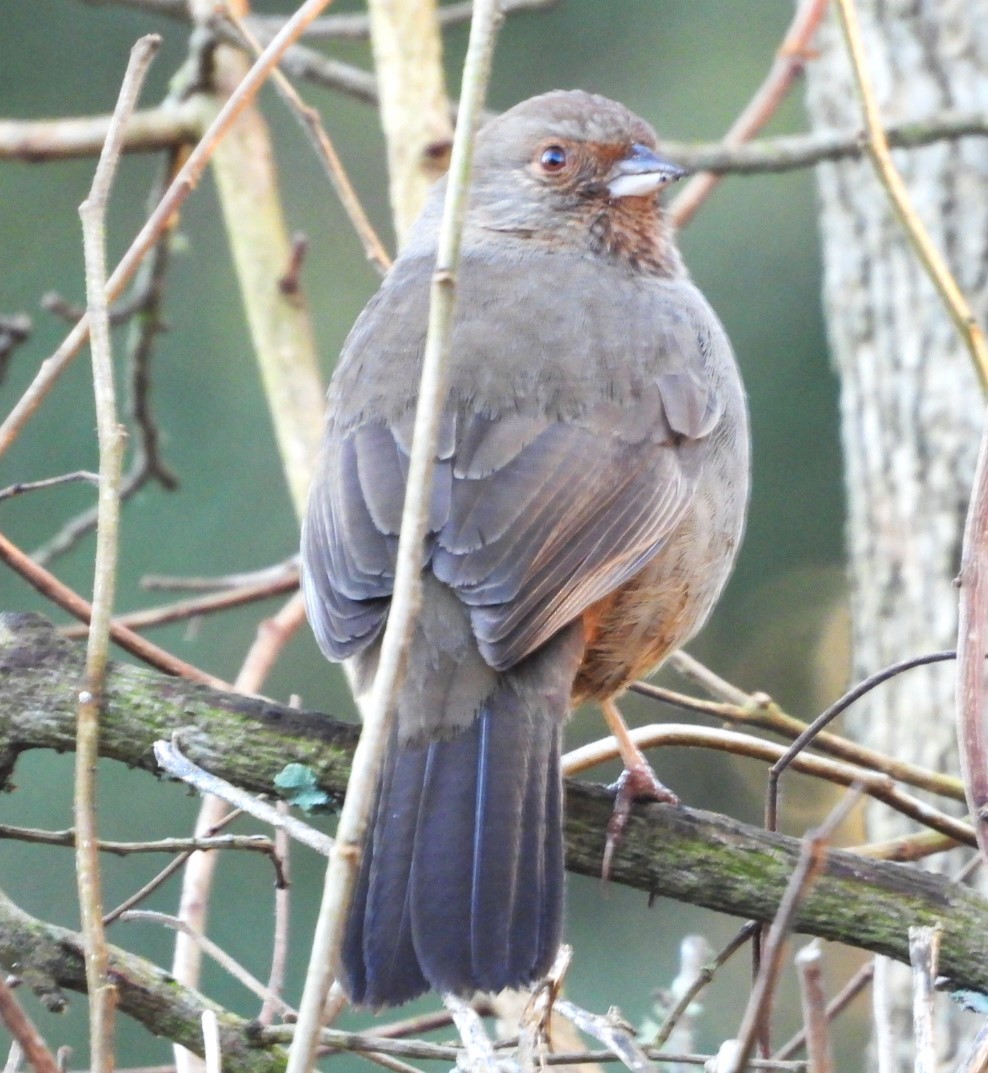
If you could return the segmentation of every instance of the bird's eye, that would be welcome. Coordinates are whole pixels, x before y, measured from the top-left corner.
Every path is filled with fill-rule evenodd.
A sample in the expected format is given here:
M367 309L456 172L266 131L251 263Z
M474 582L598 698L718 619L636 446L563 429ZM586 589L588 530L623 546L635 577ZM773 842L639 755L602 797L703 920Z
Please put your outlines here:
M566 149L559 145L550 145L543 150L540 156L539 161L541 167L546 173L553 174L558 173L564 169L568 162L568 155Z

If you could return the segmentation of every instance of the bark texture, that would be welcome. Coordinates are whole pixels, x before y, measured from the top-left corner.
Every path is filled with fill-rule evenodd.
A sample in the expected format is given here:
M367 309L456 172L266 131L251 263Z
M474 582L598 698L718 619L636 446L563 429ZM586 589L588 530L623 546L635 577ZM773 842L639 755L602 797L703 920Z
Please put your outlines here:
M957 620L956 577L964 517L984 413L984 402L969 358L905 236L868 162L841 162L818 168L825 283L824 300L833 356L841 381L841 412L846 471L854 676L858 678L902 657L955 645ZM941 109L988 108L988 22L981 7L966 0L858 0L870 72L886 125L919 119ZM979 137L894 154L920 215L983 323L988 312L988 141ZM954 666L942 663L900 676L856 706L848 718L849 733L871 746L930 767L957 771L954 731ZM833 14L818 37L819 56L808 67L808 108L815 129L861 127L861 111L839 26ZM870 837L881 839L902 833L903 819L873 805L869 814ZM900 1069L911 1069L909 1009L896 1002L897 1037L903 1042ZM951 1039L945 1017L941 1041Z

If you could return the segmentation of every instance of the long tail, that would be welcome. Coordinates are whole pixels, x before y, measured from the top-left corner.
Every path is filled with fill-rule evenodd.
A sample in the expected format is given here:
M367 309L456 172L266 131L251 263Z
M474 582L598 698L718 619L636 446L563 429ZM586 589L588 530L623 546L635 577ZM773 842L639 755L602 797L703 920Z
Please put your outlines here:
M564 878L560 742L574 670L574 644L554 642L516 668L501 675L473 721L453 736L420 744L400 744L396 733L387 759L342 952L342 980L352 1002L373 1007L402 1004L429 989L460 994L524 986L540 978L551 965L561 938Z

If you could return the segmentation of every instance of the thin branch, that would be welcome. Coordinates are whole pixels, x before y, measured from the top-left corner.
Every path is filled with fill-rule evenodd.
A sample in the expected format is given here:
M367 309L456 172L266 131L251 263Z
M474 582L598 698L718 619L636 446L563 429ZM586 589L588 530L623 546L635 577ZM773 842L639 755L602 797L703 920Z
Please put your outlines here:
M354 229L363 246L366 257L382 275L390 267L391 259L367 216L337 152L322 122L318 111L305 103L285 76L277 69L271 73L274 85L302 126L315 150ZM227 10L226 16L235 29L240 32L247 47L256 55L262 51L262 46L250 31L248 20L238 20Z
M813 755L799 754L792 759L794 770L847 787L858 783L867 795L926 826L962 844L976 846L975 832L971 825L899 790L886 775ZM629 732L635 744L643 748L678 746L711 748L771 763L773 772L790 751L774 743L735 732L686 724L660 724L634 728ZM564 774L571 777L620 756L616 738L607 737L580 747L564 755L562 763Z
M462 79L462 91L430 296L429 319L397 554L393 595L376 672L330 859L300 1008L298 1035L291 1048L287 1073L308 1073L315 1051L321 1013L325 1003L359 864L361 844L364 838L394 714L394 707L420 599L423 540L427 528L433 469L441 415L445 404L447 358L451 336L461 233L465 217L476 126L488 83L496 28L500 20L497 0L476 0Z
M583 1032L602 1042L621 1063L636 1073L657 1073L656 1068L636 1041L633 1029L622 1019L618 1010L612 1007L607 1015L599 1015L588 1012L567 999L558 998L554 1005L556 1012L567 1019Z
M117 615L114 619L114 625L133 630L140 630L225 611L248 604L270 599L298 589L298 571L284 572L263 582L230 589L205 596L179 601L163 606ZM74 638L84 636L88 631L87 625L64 627L61 632L65 637Z
M777 53L773 64L759 89L725 135L722 143L732 147L751 139L773 116L803 70L813 38L827 8L828 0L802 0L795 12L793 20ZM709 173L694 176L670 206L670 216L675 226L682 227L687 224L720 181L720 176Z
M0 1021L6 1026L11 1038L20 1048L24 1056L31 1065L36 1073L59 1073L58 1065L48 1046L6 982L0 976Z
M98 156L106 140L112 119L108 114L47 120L0 120L0 159L20 160L34 163ZM123 132L121 151L126 153L155 152L195 143L202 133L203 111L201 101L190 99L182 102L167 102L152 109L134 112L128 119Z
M174 743L159 741L154 746L155 757L162 770L196 788L200 793L213 795L277 829L284 830L293 838L324 856L330 856L334 840L289 815L280 814L277 809L224 780L203 770L183 755Z
M936 1073L940 1068L936 1038L934 1008L936 993L935 985L940 944L942 933L938 926L910 927L909 932L913 998L913 1030L915 1050L915 1073Z
M86 951L86 973L89 996L90 1058L94 1073L112 1073L114 1065L114 1014L116 991L108 976L109 953L104 930L96 814L96 781L100 712L103 707L118 554L121 472L125 432L118 422L111 351L106 276L106 208L120 153L125 122L135 108L145 77L162 39L157 35L147 35L134 44L89 194L79 209L83 227L88 317L91 327L91 348L99 450L99 499L92 610L84 683L79 699L74 794L74 811L76 822L76 872L82 928Z
M270 72L290 45L331 0L305 0L266 48L264 54L252 67L247 76L219 111L158 204L107 281L106 291L108 302L118 298L140 263L198 182L217 145L251 102ZM89 321L87 317L81 319L53 354L43 362L33 381L0 426L0 457L4 454L39 407L59 377L73 360L89 334Z
M271 839L262 835L224 835L181 838L168 838L150 841L134 842L100 840L96 843L99 851L123 857L135 854L160 853L187 853L195 851L222 850L236 850L262 853L268 856L275 855L275 846ZM75 831L71 828L60 831L50 831L0 824L0 838L59 847L70 847L74 845Z
M872 982L874 975L875 959L870 959L855 973L827 1005L826 1012L827 1021L831 1022L844 1011L849 1004ZM806 1045L806 1031L805 1026L774 1053L773 1057L778 1060L787 1060Z
M892 159L874 92L869 79L863 42L854 0L836 0L858 91L862 104L868 135L867 148L879 180L886 191L892 206L921 264L939 293L957 330L968 349L983 390L988 391L988 343L953 275L916 212L906 187Z
M19 482L0 490L0 502L21 494L58 486L68 483L76 483L82 481L98 486L100 478L98 474L81 470L50 478L27 482Z
M45 597L88 625L92 616L92 605L38 564L0 533L0 558ZM151 666L164 672L225 690L231 690L232 686L220 679L176 657L130 630L111 622L109 626L110 637L116 644Z
M762 949L761 964L738 1033L738 1045L731 1073L743 1073L754 1050L755 1042L765 1032L780 966L784 943L795 925L798 909L823 872L829 844L833 834L850 812L860 796L853 788L846 793L819 827L808 833L803 841L799 861L791 877Z
M291 1015L295 1012L292 1007L268 990L266 986L220 947L205 935L195 930L185 921L170 915L155 911L131 910L121 915L121 921L156 923L177 931L193 940L200 948L230 975L263 1001L273 1003L281 1013Z
M825 995L823 987L821 964L822 956L819 940L815 939L798 950L795 960L800 986L801 1003L808 1059L812 1073L833 1073L833 1062Z

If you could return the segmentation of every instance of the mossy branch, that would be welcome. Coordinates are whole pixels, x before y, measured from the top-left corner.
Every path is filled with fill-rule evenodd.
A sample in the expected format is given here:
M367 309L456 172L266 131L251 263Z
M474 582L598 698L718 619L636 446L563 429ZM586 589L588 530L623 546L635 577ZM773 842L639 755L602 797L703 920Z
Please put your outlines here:
M112 662L107 674L107 698L100 743L101 755L153 771L152 742L181 730L184 751L198 764L252 791L277 794L274 778L291 760L311 767L319 787L337 801L344 792L358 727L319 713L298 711L267 700L224 693L135 667ZM612 866L612 881L733 915L770 922L799 855L800 840L767 832L720 816L690 809L653 805L636 807ZM907 866L874 861L847 852L831 851L819 883L806 898L797 917L796 929L908 961L908 927L940 922L944 929L941 972L955 986L988 992L988 906L979 895L944 878ZM18 754L34 748L73 749L75 694L84 659L82 648L64 639L39 615L7 614L0 616L0 782L11 777ZM567 787L567 865L573 871L599 877L612 795L601 787L571 781Z

